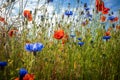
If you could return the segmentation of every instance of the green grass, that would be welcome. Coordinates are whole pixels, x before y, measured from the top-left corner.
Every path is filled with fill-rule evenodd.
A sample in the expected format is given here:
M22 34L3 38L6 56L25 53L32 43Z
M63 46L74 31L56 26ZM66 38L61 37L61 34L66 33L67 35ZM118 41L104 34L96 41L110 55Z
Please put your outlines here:
M17 36L10 38L7 35L6 37L0 36L1 40L0 47L0 61L7 61L8 65L6 66L4 71L0 71L0 80L12 80L20 75L18 73L20 68L24 68L23 67L27 69L29 73L33 73L35 76L35 80L119 80L120 78L120 31L116 32L112 31L111 36L113 37L108 41L103 41L102 38L104 32L105 31L101 29L97 29L96 32L97 36L96 36L93 44L90 43L91 39L92 41L92 36L87 31L85 37L85 38L81 40L86 43L81 47L77 44L78 40L77 39L75 43L70 37L68 41L64 46L62 46L61 41L57 41L54 38L52 42L47 39L45 35L45 31L43 31L41 35L37 35L37 37L33 39L26 38L27 34L27 32L25 28L22 33L21 36ZM28 40L32 43L39 42L40 42L44 44L44 49L40 52L38 52L36 57L31 53L26 51L24 48L27 39ZM64 32L68 32L66 27ZM34 29L34 32L38 29L34 28Z

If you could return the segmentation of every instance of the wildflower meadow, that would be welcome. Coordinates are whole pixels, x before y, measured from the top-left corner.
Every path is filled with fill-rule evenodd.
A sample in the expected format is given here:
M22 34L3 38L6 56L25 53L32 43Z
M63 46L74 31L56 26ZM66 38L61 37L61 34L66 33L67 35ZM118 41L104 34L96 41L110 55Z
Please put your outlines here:
M120 7L113 9L114 8L106 5L111 3L106 3L105 0L88 0L88 2L84 2L85 0L45 0L0 0L0 80L120 80ZM120 1L116 0L119 4Z

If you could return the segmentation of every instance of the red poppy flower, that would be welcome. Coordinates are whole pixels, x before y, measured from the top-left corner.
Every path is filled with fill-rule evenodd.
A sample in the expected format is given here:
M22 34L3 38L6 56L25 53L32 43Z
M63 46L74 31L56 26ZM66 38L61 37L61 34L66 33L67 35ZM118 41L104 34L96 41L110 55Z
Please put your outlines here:
M105 7L104 2L101 0L96 0L96 7L97 11L102 11L103 14L108 14L108 12L110 9Z
M105 16L101 16L100 18L101 22L105 22L106 18Z
M8 23L4 20L6 19L0 16L0 22L4 22L2 23L6 24Z
M114 21L118 21L119 19L120 18L116 17L115 16Z
M34 80L34 75L32 74L26 74L23 78L23 80ZM13 79L16 80L20 80L18 76L17 78Z
M16 35L16 32L19 30L10 30L8 33L9 36L12 37Z
M104 34L107 36L110 36L110 31L108 31Z
M26 74L23 79L24 80L34 80L34 75L32 74Z
M102 6L104 6L102 0L96 0L96 5L97 11L102 11Z
M120 19L117 17L116 17L112 20L110 20L111 23L116 22Z
M108 14L110 9L108 8L103 8L103 9L102 13L104 14Z
M15 80L19 80L18 76L16 79L15 77Z
M2 17L0 17L0 21L3 22L6 20Z
M32 15L30 10L24 10L24 17L26 17L28 21L32 21Z
M54 32L54 38L58 39L58 40L63 38L64 36L64 31L62 30L58 30Z

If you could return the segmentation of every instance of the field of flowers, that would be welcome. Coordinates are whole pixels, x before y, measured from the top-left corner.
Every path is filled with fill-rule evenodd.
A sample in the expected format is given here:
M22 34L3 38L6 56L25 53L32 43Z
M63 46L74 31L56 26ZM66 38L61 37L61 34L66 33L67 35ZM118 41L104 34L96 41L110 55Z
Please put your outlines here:
M43 8L44 15L40 16L41 17L37 16L37 8L34 12L25 9L21 9L22 13L20 13L17 17L9 19L10 11L16 0L7 0L7 2L3 4L0 10L5 9L6 11L5 17L1 16L2 12L0 12L0 68L0 80L120 80L120 19L119 21L120 14L120 10L117 16L113 16L114 12L110 13L108 8L104 7L104 2L101 0L101 3L99 3L99 0L96 0L96 10L93 10L91 15L88 5L85 3L82 10L78 8L74 11L70 10L70 3L68 3L68 9L63 14L58 16L57 14L53 12L52 18L48 18L47 11ZM47 0L47 4L52 3L54 0ZM78 13L77 18L73 17L73 13ZM79 0L77 0L79 4Z

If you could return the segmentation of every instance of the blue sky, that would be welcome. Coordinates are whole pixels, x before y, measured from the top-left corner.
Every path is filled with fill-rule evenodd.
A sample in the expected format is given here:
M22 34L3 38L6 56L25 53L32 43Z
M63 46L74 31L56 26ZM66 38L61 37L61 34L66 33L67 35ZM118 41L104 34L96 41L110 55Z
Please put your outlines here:
M68 5L69 2L71 4L71 8L73 8L77 7L77 0L53 0L53 3L50 3L49 8L49 10L53 9L52 10L54 9L56 12L60 13L63 8L66 9ZM105 6L109 8L110 8L111 11L115 11L115 12L119 10L120 8L120 0L102 0L105 2ZM30 9L34 11L36 5L38 0L28 0L28 2L26 8L24 9ZM83 5L85 3L89 4L87 5L91 7L95 6L95 0L80 0L80 4L81 2L83 3L79 5ZM16 16L17 15L20 7L19 4L19 2L17 2L15 6L14 7L13 12ZM44 1L46 0L40 0L42 1L38 4L41 5L46 2ZM0 0L0 5L3 3L1 2L6 0ZM27 0L23 0L25 4L25 1L27 1ZM19 1L20 0L15 0L18 1Z
M54 6L55 8L62 7L67 7L69 2L71 5L71 7L77 7L77 0L54 0L53 4L56 6ZM111 11L118 11L116 10L120 9L120 0L103 0L105 4L105 6L111 9ZM87 3L90 7L91 5L94 6L95 4L95 0L80 0L80 4L82 5L85 3ZM60 4L60 6L57 5ZM33 1L35 0L31 0ZM82 1L82 4L81 3ZM57 9L56 8L56 10L57 10Z
M105 6L109 8L113 11L118 11L116 10L120 9L120 0L103 0L105 4ZM77 3L77 0L60 0L62 1L64 2L64 5L66 5L66 3L70 2L71 4L71 6L75 7ZM87 3L89 5L95 5L95 0L80 0L80 2L85 3ZM55 0L55 1L59 1L59 0Z

